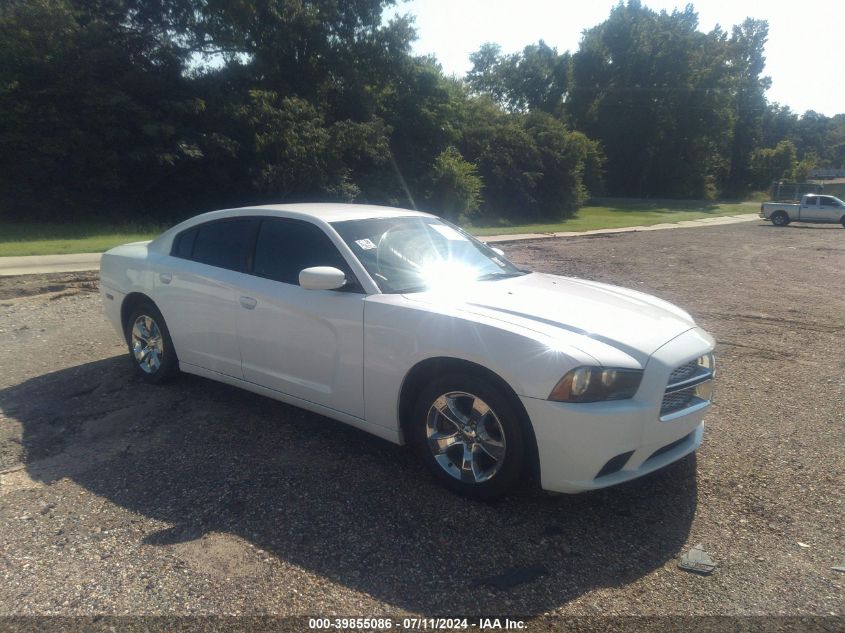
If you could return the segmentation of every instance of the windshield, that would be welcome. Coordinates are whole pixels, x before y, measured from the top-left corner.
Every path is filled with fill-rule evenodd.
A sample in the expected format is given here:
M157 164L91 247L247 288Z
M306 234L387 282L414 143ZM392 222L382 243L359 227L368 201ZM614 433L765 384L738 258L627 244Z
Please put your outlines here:
M404 217L341 221L332 223L333 228L337 231L376 282L382 292L391 293L415 292L458 285L470 281L493 280L526 274L500 255L459 228L434 217L408 216Z

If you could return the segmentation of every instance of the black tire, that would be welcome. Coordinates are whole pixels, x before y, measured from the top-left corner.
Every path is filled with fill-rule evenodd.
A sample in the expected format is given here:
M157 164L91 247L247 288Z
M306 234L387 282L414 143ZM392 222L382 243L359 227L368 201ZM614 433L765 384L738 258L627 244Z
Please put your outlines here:
M845 227L845 216L843 216L840 221L843 227L844 229Z
M447 374L429 383L419 395L413 413L409 435L414 448L433 475L442 485L461 495L478 500L491 500L510 493L520 484L528 454L529 433L525 416L498 386L483 378L473 375ZM453 395L452 400L472 427L468 436L445 417L434 410L435 402L448 395ZM449 442L444 436L455 428L457 443L436 456L429 435L439 433L438 425L442 425L445 432L438 436ZM462 468L467 462L456 463L464 454L464 445L470 447L472 469ZM483 446L499 451L497 443L502 445L503 458L496 460ZM489 412L479 417L469 414L478 400L478 409L489 408ZM476 478L476 466L479 474L490 473L488 478L478 481L463 480L458 477Z
M146 382L154 384L160 384L172 379L178 372L178 359L165 320L155 305L145 300L134 307L124 325L130 360L137 375ZM151 336L147 339L155 342L153 344L139 350L135 349L137 342L135 328L140 319ZM143 354L144 349L148 350L147 354L143 356L144 360L139 360L139 355ZM157 363L153 362L154 357L158 359Z
M770 218L773 225L781 227L787 226L791 221L787 213L783 211L776 211Z

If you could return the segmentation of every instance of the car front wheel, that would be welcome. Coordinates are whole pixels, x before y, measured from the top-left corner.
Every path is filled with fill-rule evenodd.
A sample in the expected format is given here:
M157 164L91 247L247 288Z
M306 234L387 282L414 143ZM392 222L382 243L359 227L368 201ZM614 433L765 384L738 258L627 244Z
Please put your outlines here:
M432 473L443 485L464 496L484 500L494 499L512 491L519 482L525 461L526 433L522 416L510 400L486 380L472 376L452 375L437 379L420 394L414 414L413 440L417 451Z
M173 377L178 372L178 362L164 318L153 304L145 302L136 307L129 316L126 324L130 358L137 373L144 381L152 383L161 383Z

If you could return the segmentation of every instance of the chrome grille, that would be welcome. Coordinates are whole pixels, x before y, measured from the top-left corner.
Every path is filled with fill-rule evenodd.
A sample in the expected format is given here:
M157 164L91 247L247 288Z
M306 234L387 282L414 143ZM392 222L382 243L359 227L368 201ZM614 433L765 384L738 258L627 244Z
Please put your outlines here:
M678 391L665 394L662 403L660 414L663 415L686 408L692 403L695 397L695 386Z
M668 381L670 385L689 379L699 370L698 360L696 360L680 366L673 370L670 375Z
M712 353L679 366L670 373L668 382L661 405L660 414L661 418L684 411L685 409L709 402L711 393L709 383L713 380L714 370L714 363Z

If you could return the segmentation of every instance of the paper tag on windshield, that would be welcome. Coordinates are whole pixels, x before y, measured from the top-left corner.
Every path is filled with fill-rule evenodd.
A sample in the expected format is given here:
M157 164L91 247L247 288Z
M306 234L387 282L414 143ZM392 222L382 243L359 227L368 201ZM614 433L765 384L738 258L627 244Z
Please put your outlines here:
M465 241L466 237L461 234L450 226L437 224L429 224L429 226L448 240L455 241Z
M371 250L376 248L376 246L370 239L367 238L359 240L356 240L356 244L363 250Z

